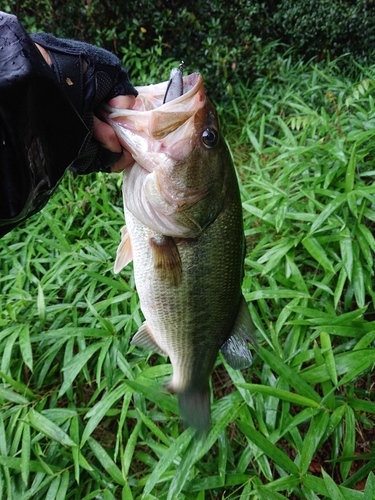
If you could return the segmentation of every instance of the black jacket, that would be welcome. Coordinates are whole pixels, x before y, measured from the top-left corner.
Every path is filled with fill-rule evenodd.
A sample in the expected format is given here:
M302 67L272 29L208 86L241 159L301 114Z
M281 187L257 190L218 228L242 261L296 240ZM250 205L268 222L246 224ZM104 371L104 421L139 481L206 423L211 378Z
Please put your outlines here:
M108 100L119 94L137 94L120 62L113 54L84 43L62 40L43 34L33 35L34 40L49 50L53 62L52 71L16 17L0 12L0 237L22 221L41 209L54 191L67 168L72 165L79 174L99 170L107 170L121 154L108 152L92 139L93 115L99 100ZM77 83L71 96L71 73L64 73L69 68L73 68L73 82ZM83 58L88 64L87 74L83 75L82 66Z

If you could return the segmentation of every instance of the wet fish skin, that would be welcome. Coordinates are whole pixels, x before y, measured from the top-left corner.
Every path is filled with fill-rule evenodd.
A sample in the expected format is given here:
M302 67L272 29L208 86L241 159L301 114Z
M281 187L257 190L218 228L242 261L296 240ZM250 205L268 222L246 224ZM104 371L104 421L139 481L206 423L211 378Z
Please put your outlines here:
M184 97L153 107L149 104L148 117L132 115L133 123L129 123L128 116L112 114L114 121L108 118L125 147L133 148L137 162L124 176L124 204L126 224L117 254L115 269L116 273L133 258L135 280L142 310L146 320L133 338L132 343L168 356L173 366L173 377L167 388L179 396L180 412L185 423L203 432L208 430L210 423L210 400L209 381L220 347L230 365L236 368L243 368L251 364L251 354L247 345L248 339L255 343L254 330L241 290L243 276L244 242L241 201L236 175L230 154L220 131L216 111L201 89L196 89L201 83L199 78L191 89L190 101L200 92L191 110L188 105L183 109L177 105ZM157 129L152 115L165 113L171 108L167 133L163 121ZM135 137L137 125L139 134L144 134L144 142ZM178 149L178 142L185 153Z
M178 393L181 413L187 424L206 431L209 425L209 380L219 349L228 337L239 310L242 296L238 285L242 280L242 264L243 259L242 228L238 223L239 210L236 203L229 203L210 226L197 238L191 240L183 239L176 244L181 260L181 281L178 286L174 286L171 280L172 272L164 276L155 271L155 259L149 239L159 235L142 224L127 209L125 213L128 231L132 244L134 275L143 313L146 319L148 337L169 357L173 367L173 377L168 387L171 392ZM142 340L135 335L132 344L143 344ZM240 243L233 245L235 239Z

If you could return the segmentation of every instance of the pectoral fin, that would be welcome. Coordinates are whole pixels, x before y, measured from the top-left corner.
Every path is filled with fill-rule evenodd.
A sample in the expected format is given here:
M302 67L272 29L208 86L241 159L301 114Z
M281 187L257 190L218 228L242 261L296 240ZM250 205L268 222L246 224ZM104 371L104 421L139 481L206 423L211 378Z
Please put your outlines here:
M252 322L247 304L243 297L242 297L238 314L230 336L221 347L222 354L229 365L234 369L243 369L249 367L252 362L252 355L248 345L249 341L257 350L257 343L255 335L255 328Z
M166 356L166 354L158 345L155 341L149 328L147 322L144 322L138 331L133 337L130 344L140 347L144 348L148 350L152 350L161 355Z
M174 239L171 237L159 235L161 236L150 238L150 244L153 251L154 267L161 279L173 285L178 286L181 281L182 273L182 267L180 255Z
M121 230L121 241L117 250L115 263L114 268L114 273L116 274L120 272L125 266L133 260L131 241L125 225Z

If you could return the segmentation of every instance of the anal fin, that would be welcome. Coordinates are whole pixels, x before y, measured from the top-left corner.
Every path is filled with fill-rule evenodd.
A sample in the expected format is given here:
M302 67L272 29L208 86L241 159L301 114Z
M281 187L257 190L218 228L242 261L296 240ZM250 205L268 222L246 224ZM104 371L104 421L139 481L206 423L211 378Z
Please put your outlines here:
M144 348L148 350L152 350L161 355L165 356L167 355L159 346L154 339L147 323L148 322L144 322L141 326L137 332L133 337L130 344L140 347Z
M126 226L123 226L121 230L121 241L118 247L116 254L116 258L114 266L114 273L116 274L120 272L126 265L130 263L133 259L132 247L131 242Z
M244 298L242 296L237 317L229 337L224 344L220 348L227 363L234 369L244 369L248 367L252 364L252 355L247 343L250 342L256 350L257 348L257 341L255 335L255 328L253 324L247 304Z
M182 273L182 267L181 258L176 243L172 237L160 235L150 238L150 244L153 251L154 267L159 277L168 283L173 285L178 286L181 281Z

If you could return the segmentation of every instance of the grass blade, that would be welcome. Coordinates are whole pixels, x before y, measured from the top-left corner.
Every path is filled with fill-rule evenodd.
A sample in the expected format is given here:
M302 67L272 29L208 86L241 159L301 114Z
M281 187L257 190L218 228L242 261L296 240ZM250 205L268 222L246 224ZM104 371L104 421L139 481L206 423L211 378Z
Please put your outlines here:
M343 194L336 196L333 201L326 206L326 207L319 215L312 225L310 230L309 237L318 230L330 215L336 211L346 200L347 195L344 192ZM317 240L309 238L309 242L306 248L310 251L308 247L312 248L317 245ZM315 248L314 251L315 253Z
M72 385L79 372L81 371L87 362L93 355L94 353L102 347L103 343L102 342L98 342L91 345L78 354L73 357L67 364L64 368L64 381L59 392L58 396L61 397Z
M363 500L372 500L375 496L375 476L373 472L370 472L370 473L367 479L363 497Z
M151 493L154 487L158 482L164 473L177 458L177 457L181 456L191 441L193 437L194 433L191 429L187 429L173 442L165 452L152 472L152 473L148 479L142 496L142 499L146 500L147 496Z
M261 347L259 348L260 355L269 366L283 379L291 386L303 396L308 399L315 401L320 404L321 402L321 398L317 392L301 377L297 374L292 369L273 354Z
M323 356L324 356L325 363L332 382L335 386L338 384L338 380L335 362L334 354L333 354L331 342L329 334L326 332L321 332L320 337L322 349L324 352Z
M95 429L99 423L104 417L107 412L115 403L119 399L129 390L127 384L123 383L118 387L114 390L108 393L87 413L86 418L89 418L83 432L80 445L81 449L86 442L89 437Z
M21 329L19 335L19 340L21 353L23 358L24 362L31 371L33 370L33 357L31 345L30 341L29 328L29 324L25 324Z
M38 412L33 409L30 409L27 415L25 420L33 427L38 431L49 438L56 441L65 446L75 446L75 444L66 432L62 430L59 426Z
M355 439L356 431L355 427L356 423L355 415L353 409L349 406L347 406L345 412L345 428L344 441L342 453L342 458L348 457L352 457L354 455L355 447ZM353 461L346 461L340 463L340 473L343 481L348 477Z
M345 500L345 498L339 488L331 477L326 473L324 469L322 469L322 473L325 485L326 486L329 497L336 500Z
M295 475L299 475L299 469L295 463L284 453L267 439L267 438L263 436L254 428L242 422L238 422L239 426L246 436L280 467L285 471Z
M88 438L88 443L95 456L104 469L110 476L116 484L123 486L125 485L125 481L120 470L110 457L103 447L95 440L91 437Z
M31 440L30 433L30 426L26 423L24 423L23 426L22 442L21 459L21 473L22 479L25 485L28 485L30 469L29 467L30 465Z
M303 245L309 253L318 263L320 265L327 271L331 273L335 273L335 271L331 263L331 262L323 248L315 237L309 237L302 240Z
M59 487L56 496L56 500L64 500L67 498L67 494L69 485L69 473L68 471L64 471L61 476L61 479Z
M292 393L288 391L258 384L237 383L237 386L252 391L252 393L260 392L260 393L269 395L282 400L302 406L306 406L314 408L319 408L320 404L316 401L297 394Z

